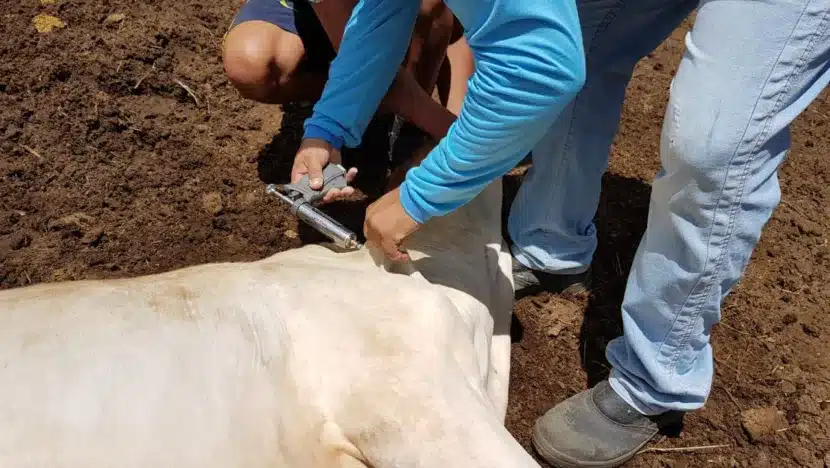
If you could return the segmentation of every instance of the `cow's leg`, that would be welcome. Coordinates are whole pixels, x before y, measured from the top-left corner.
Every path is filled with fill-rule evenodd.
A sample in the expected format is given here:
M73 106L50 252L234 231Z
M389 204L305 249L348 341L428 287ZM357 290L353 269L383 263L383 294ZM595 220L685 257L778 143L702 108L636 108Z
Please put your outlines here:
M487 384L487 391L500 420L504 421L507 409L511 358L511 339L510 332L514 299L514 284L512 274L512 257L506 244L503 240L499 250L493 248L488 250L487 256L498 256L496 261L490 259L485 263L489 266L497 264L498 268L491 272L493 296L491 300L491 312L493 316L493 329L490 348L489 370Z

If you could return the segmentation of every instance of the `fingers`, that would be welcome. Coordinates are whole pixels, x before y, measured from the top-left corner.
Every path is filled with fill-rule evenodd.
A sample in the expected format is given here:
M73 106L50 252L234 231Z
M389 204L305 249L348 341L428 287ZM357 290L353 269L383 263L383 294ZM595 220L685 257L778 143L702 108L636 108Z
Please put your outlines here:
M301 161L297 160L292 167L291 171L290 182L293 184L298 182L302 177L302 176L306 174L305 164Z
M364 222L364 235L367 240L367 242L379 247L385 256L391 260L400 263L407 262L410 260L410 256L405 252L401 250L398 242L396 242L390 238L385 238L376 230L371 227L371 222Z
M398 245L390 241L382 244L381 247L387 257L396 262L402 263L406 262L410 259L408 254L400 250Z
M350 196L354 194L354 187L346 187L338 190L338 188L331 189L323 196L322 202L327 203L338 199L343 198Z
M305 139L296 155L291 172L291 183L296 183L304 176L308 176L310 189L321 190L323 186L323 168L330 162L340 164L341 155L339 150L332 149L328 143L314 139ZM326 192L322 199L324 203L353 195L355 190L351 186L340 189L331 189ZM350 168L343 177L348 185L355 179L358 172L357 168Z
M317 190L321 189L323 184L322 169L329 161L333 150L327 142L317 139L304 139L296 155L292 171L291 182L296 183L303 175L308 175L309 179L309 184L311 188Z
M350 186L338 189L338 188L331 189L327 191L322 200L323 203L327 203L339 199L351 196L355 193L355 189ZM350 184L355 179L357 172L357 168L349 169L345 175L346 184Z
M308 158L306 162L307 173L309 178L309 186L313 189L318 190L323 187L323 165L318 158Z
M358 172L357 168L352 167L354 168L349 169L345 175L345 179L347 183L351 183L355 178Z

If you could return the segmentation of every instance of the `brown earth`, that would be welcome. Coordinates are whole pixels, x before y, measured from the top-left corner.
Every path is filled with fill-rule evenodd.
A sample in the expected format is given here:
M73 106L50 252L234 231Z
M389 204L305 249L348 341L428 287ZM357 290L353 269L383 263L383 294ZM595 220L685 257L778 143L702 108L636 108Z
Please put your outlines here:
M281 109L242 100L222 74L220 42L239 1L152 0L148 1L6 0L0 23L0 236L0 289L61 280L136 276L205 262L252 260L317 239L263 193L263 182L283 178L301 133L302 109ZM793 151L781 171L783 201L764 233L745 277L725 303L722 322L712 334L718 363L715 385L706 408L688 417L683 433L660 442L659 448L726 446L721 448L643 453L626 465L633 467L736 467L822 466L830 448L830 315L830 290L821 279L830 276L830 157L830 100L826 92L793 125ZM526 446L532 421L554 404L596 382L608 369L602 353L606 343L621 332L619 310L626 274L645 224L650 180L660 166L656 149L669 80L679 61L685 25L636 68L605 184L598 220L601 244L595 262L597 287L590 297L527 297L518 303L508 427ZM331 207L359 232L366 200ZM38 33L35 25L54 25L50 33Z

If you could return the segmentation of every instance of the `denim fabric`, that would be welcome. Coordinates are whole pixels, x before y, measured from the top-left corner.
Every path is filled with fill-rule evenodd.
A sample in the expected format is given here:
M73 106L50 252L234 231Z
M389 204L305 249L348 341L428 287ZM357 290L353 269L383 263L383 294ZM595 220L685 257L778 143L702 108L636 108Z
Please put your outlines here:
M608 343L607 356L613 367L609 383L625 400L646 415L671 409L687 411L702 407L710 393L713 371L710 329L720 318L720 303L740 278L765 225L779 201L778 168L790 146L789 124L830 82L830 0L767 0L763 2L715 0L692 2L677 0L578 0L587 60L587 80L583 89L533 150L533 164L510 212L509 228L517 259L527 266L555 273L577 273L587 269L596 248L596 231L592 221L598 205L601 179L618 125L623 98L635 64L664 40L694 8L698 8L695 24L685 39L686 50L672 83L661 136L661 170L653 181L647 228L635 256L622 306L624 335Z

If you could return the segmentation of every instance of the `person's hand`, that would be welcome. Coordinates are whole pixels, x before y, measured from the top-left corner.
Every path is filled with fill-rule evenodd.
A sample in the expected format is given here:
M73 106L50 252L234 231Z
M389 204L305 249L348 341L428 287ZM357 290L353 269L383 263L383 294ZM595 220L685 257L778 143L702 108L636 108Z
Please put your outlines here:
M367 208L364 225L364 234L367 240L380 248L387 257L396 262L404 262L409 260L409 255L400 250L402 242L421 226L408 215L401 204L399 196L399 187L392 191L387 193Z
M317 139L304 139L296 155L291 172L291 184L295 183L307 174L309 178L309 184L312 189L318 190L322 188L323 181L322 170L329 163L341 164L341 156L340 151L335 149L325 140ZM354 193L354 187L349 186L341 189L334 188L329 190L323 197L322 202L326 203L341 198L348 197ZM347 185L353 181L357 173L357 168L349 168L345 175Z

